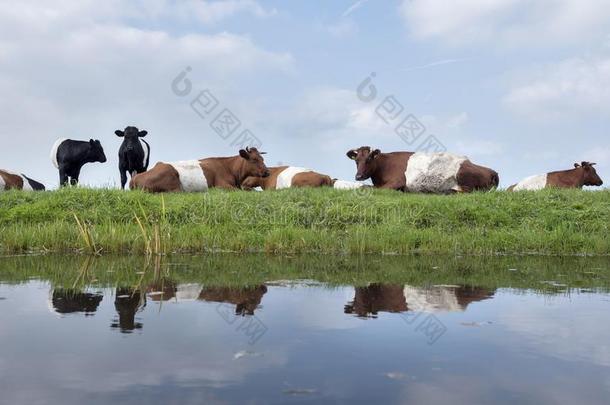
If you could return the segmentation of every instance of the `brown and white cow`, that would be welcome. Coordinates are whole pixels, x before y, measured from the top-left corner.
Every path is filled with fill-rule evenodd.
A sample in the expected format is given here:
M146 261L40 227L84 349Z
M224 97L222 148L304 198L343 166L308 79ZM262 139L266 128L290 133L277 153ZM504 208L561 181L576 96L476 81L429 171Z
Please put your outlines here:
M361 181L371 178L374 187L391 189L409 192L434 193L470 192L479 190L486 191L497 187L499 183L498 173L491 169L473 164L467 157L444 153L400 152L383 153L378 149L373 150L368 146L364 146L357 149L348 150L347 156L356 162L357 169L356 180Z
M539 190L546 188L581 188L584 186L602 186L603 182L597 173L594 167L597 164L588 162L582 162L582 164L574 163L574 169L547 173L547 174L531 176L508 188L508 191Z
M242 183L242 188L248 190L256 187L260 187L265 190L283 189L293 187L318 187L327 186L332 187L333 181L329 176L315 172L310 169L288 166L282 166L278 167L270 167L269 170L270 175L267 177L249 177Z
M227 189L237 189L241 187L245 179L249 177L264 177L269 176L269 171L265 165L263 157L264 152L260 152L255 148L247 148L239 151L239 155L231 157L223 157L167 163L160 162L148 171L134 176L130 183L130 189L140 189L150 192L203 192L210 188L215 187Z
M22 174L18 174L4 170L0 170L0 192L13 189L19 190L30 191L41 191L45 190L45 186L42 184Z

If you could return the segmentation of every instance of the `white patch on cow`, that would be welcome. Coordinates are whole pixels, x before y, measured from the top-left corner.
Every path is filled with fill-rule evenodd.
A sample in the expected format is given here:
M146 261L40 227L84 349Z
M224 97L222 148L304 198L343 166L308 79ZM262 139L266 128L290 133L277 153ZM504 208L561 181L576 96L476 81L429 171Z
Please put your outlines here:
M197 284L178 284L176 294L176 299L179 301L194 301L198 299L202 289L201 285Z
M192 160L188 161L184 161L168 163L170 165L178 172L182 189L184 192L202 192L207 191L208 187L207 180L205 177L203 170L198 160Z
M364 186L364 183L350 181L340 180L336 180L333 186L335 189L344 190L349 190L358 189Z
M459 188L457 181L457 174L462 164L469 159L464 156L460 156L447 153L415 153L410 157L405 174L407 190L412 192L435 193L446 193L453 190L457 191Z
M287 167L278 175L276 183L276 189L283 189L291 187L294 176L300 173L311 172L314 170L300 167Z
M513 191L521 191L528 190L532 191L539 190L546 188L547 182L548 174L544 174L542 175L537 175L531 176L523 180L516 185Z
M23 190L26 191L34 191L34 190L31 185L29 181L25 176L21 175L20 176L23 181Z
M463 311L464 307L459 303L454 289L445 287L435 287L427 289L405 286L403 291L409 310L415 312L435 313L436 312L456 312Z
M0 175L0 192L4 191L5 189L6 183L2 175Z
M144 168L147 168L147 164L149 157L150 151L150 147L147 142L139 138L137 139L139 140L141 145L144 152L143 165Z
M51 160L55 168L58 169L59 167L57 159L57 155L59 146L65 141L68 140L65 138L59 138L54 144L51 150L51 155L50 153Z

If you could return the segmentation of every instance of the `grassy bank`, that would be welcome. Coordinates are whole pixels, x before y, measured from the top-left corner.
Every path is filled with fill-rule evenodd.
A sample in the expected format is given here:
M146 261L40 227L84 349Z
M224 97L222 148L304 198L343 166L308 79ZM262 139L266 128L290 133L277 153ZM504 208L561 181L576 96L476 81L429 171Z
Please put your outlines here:
M258 193L213 191L205 194L152 195L139 192L123 192L116 190L65 189L59 191L39 193L8 192L0 194L0 252L17 253L34 251L124 253L216 252L221 251L283 253L376 253L397 254L418 253L481 254L610 254L610 192L550 191L531 193L512 193L500 192L450 196L408 195L395 192L376 190L354 192L325 189L298 189Z

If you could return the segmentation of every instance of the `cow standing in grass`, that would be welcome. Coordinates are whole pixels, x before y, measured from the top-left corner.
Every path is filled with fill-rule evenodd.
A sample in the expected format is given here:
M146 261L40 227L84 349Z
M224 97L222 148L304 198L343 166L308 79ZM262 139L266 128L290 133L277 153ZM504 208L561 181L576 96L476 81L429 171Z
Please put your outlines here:
M284 189L294 187L321 187L325 186L332 187L333 181L329 176L315 172L310 169L288 166L282 166L280 167L269 167L269 177L249 177L242 183L242 188L248 190L252 189L256 187L260 187L264 190Z
M269 176L269 171L265 165L263 157L264 152L260 152L255 148L247 148L239 151L239 155L230 157L219 157L169 163L158 162L151 170L134 176L130 183L130 189L140 189L150 192L203 192L212 187L228 189L238 189L242 187L242 183L249 177L264 177Z
M357 169L356 180L362 181L370 178L375 187L411 192L445 194L457 192L488 191L498 186L499 182L498 173L486 167L474 165L467 157L444 153L397 152L383 153L378 149L372 150L367 145L356 149L349 150L346 156L356 162Z
M119 149L119 168L121 179L121 188L124 189L127 182L127 172L132 178L136 174L143 173L148 169L150 152L150 147L148 143L142 139L147 135L147 131L143 130L141 132L138 128L131 126L127 126L124 131L116 130L114 134L124 139Z
M581 189L585 186L602 186L603 182L597 173L594 167L597 164L588 162L582 162L581 164L575 163L574 169L547 173L542 175L537 175L529 177L516 184L509 187L508 191L539 190L546 188L576 188Z
M59 170L60 186L71 185L78 185L81 168L87 163L92 163L96 162L103 163L107 161L103 148L99 140L78 141L67 139L58 139L53 146L51 153L51 159L54 166Z
M46 187L42 184L30 178L23 174L18 174L4 170L0 170L0 192L13 189L17 190L32 191L44 191Z

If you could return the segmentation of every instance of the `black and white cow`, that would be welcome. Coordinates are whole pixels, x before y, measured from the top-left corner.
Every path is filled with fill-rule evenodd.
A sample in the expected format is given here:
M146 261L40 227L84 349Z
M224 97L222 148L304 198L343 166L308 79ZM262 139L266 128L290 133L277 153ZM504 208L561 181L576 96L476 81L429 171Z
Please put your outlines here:
M127 126L124 131L116 130L115 133L118 137L124 138L119 150L119 168L121 179L121 187L124 189L127 182L127 172L132 177L136 174L143 173L148 169L150 152L150 147L148 143L141 138L147 136L147 130L139 131L137 127Z
M97 162L104 163L107 161L103 148L99 140L79 141L67 139L58 139L53 146L51 153L51 160L55 167L59 170L60 186L78 184L80 172L84 164Z
M32 179L23 174L19 174L5 170L0 169L0 192L13 189L19 190L30 191L44 191L45 187L43 184Z

